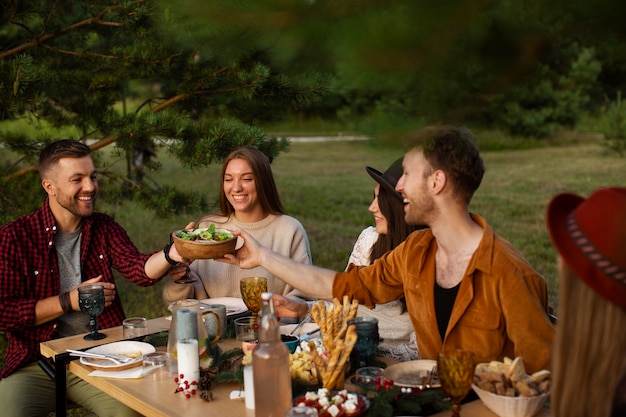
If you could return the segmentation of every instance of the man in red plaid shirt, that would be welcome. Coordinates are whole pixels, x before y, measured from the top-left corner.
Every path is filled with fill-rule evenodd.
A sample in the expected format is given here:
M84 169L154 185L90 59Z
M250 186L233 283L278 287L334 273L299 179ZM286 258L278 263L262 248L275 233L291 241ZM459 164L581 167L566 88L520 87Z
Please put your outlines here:
M104 311L98 318L99 325L103 328L121 325L125 315L120 299L117 295L112 268L135 284L148 287L155 284L183 259L169 243L163 250L150 254L141 254L121 226L108 216L94 211L98 190L97 172L88 146L76 140L60 140L49 145L40 153L39 170L43 187L48 196L39 210L11 221L0 228L0 329L6 332L8 343L5 366L0 371L0 401L4 414L12 417L25 416L46 416L55 409L55 384L38 365L40 342L89 331L87 316L79 311L77 288L82 285L97 283L103 286L106 298ZM136 416L135 412L74 375L67 375L67 397L99 416Z

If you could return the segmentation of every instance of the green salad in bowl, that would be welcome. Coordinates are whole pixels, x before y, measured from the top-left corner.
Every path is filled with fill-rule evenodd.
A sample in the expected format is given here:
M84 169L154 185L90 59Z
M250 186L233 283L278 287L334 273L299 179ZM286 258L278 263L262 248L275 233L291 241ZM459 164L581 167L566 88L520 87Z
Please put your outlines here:
M226 230L221 229L217 229L215 224L211 224L208 228L204 229L199 229L197 228L189 230L181 230L176 233L176 237L184 240L191 241L205 240L208 241L223 241L234 238L233 234Z
M208 228L198 229L179 230L172 233L173 241L177 251L183 258L191 260L198 259L211 259L223 257L225 254L234 252L237 241L237 239L229 230L216 228L215 224L211 224Z

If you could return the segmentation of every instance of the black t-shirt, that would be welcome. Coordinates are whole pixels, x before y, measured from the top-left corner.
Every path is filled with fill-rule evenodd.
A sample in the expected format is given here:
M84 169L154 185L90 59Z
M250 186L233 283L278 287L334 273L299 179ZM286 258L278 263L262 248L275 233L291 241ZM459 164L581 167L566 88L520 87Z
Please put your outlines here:
M434 293L435 297L435 310L439 332L442 342L445 336L452 310L460 285L460 283L454 287L447 289L442 287L435 283L435 289Z

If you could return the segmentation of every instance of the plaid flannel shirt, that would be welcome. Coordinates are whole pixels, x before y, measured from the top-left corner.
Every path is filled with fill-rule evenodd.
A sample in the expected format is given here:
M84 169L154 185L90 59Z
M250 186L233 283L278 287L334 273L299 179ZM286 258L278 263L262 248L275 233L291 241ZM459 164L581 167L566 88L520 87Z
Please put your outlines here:
M8 344L5 354L5 365L0 371L0 378L10 375L17 369L39 359L39 343L52 339L56 328L56 319L35 327L35 306L38 300L58 295L60 291L60 278L54 241L56 222L46 200L41 208L34 212L20 217L0 227L0 329L6 332ZM141 254L131 241L124 229L109 216L96 212L92 216L83 219L80 254L82 279L87 280L102 274L104 282L114 282L112 268L137 285L144 286L154 285L158 280L152 280L146 275L144 266L151 254ZM125 316L120 298L116 297L113 303L97 319L101 329L120 325Z

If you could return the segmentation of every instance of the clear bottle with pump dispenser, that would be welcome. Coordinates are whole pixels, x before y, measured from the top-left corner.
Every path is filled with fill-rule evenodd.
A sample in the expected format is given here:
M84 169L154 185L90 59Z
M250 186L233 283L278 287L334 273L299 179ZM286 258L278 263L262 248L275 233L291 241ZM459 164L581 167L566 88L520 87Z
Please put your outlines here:
M255 400L255 417L284 417L285 413L292 407L292 401L291 378L289 366L289 350L281 340L278 320L275 315L271 293L262 293L261 317L258 330L258 343L252 353L252 360Z

